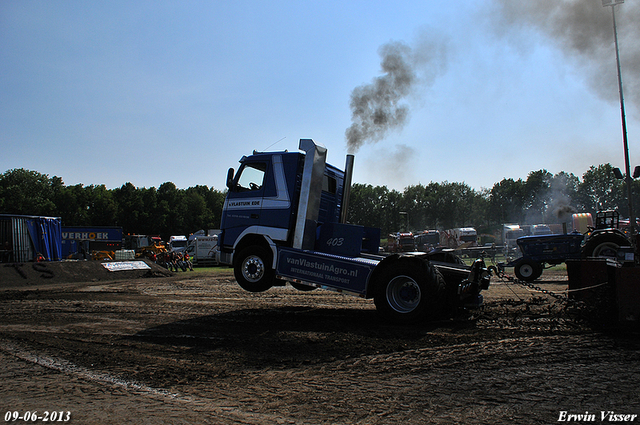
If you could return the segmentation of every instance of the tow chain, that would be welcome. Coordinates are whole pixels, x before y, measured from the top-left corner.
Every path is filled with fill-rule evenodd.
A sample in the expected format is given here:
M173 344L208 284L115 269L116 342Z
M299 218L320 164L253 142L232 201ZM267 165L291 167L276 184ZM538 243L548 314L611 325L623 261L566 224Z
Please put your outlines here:
M555 293L552 291L547 290L528 282L522 281L516 278L514 282L534 290L550 296L556 299L568 303L576 302L567 296Z
M496 267L496 265L492 265L488 267L490 274L510 283L518 284L551 297L561 302L566 303L566 307L585 307L584 301L571 298L568 295L564 295L553 292L535 285L529 282L523 281L517 278L506 274L503 268ZM571 292L576 292L590 290L603 286L608 285L608 282L604 282L590 287L571 290L566 290L567 294Z
M510 283L519 284L530 289L532 289L543 294L548 295L560 301L565 302L568 304L573 303L579 302L567 296L556 293L552 291L547 290L533 284L513 277L508 275L503 272L498 272L494 274L505 282L505 280Z

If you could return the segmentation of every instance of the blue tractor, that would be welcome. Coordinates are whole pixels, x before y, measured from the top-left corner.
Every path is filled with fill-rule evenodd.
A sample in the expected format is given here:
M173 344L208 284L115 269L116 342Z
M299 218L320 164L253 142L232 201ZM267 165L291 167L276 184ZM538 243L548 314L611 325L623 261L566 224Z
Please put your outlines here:
M601 211L596 214L595 228L591 228L587 233L583 234L577 231L566 234L558 234L535 236L525 236L517 239L517 244L522 256L507 263L502 263L497 266L502 270L506 267L513 267L515 275L518 279L530 282L540 277L546 265L552 266L560 264L569 259L577 259L593 257L618 258L618 252L623 247L628 247L632 246L630 239L619 228L619 213L615 211Z

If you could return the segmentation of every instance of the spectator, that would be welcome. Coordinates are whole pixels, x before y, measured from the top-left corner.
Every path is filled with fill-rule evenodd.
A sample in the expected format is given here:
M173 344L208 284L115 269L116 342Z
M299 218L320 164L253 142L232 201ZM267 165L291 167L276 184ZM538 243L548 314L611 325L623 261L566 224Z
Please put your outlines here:
M179 267L178 266L178 257L176 252L171 252L171 263L173 268L175 272L177 272Z
M193 265L191 261L190 262L190 257L188 253L186 251L184 254L184 261L186 265L190 271L193 271Z

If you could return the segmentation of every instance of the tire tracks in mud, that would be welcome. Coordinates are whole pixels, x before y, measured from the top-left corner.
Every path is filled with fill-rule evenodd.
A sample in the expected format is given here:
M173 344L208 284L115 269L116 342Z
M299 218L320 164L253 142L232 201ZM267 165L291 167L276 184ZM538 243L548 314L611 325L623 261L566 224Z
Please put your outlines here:
M179 409L195 410L214 417L212 423L222 420L226 423L300 423L304 412L309 423L323 423L329 418L337 423L352 422L375 423L399 422L416 423L426 419L436 423L454 419L449 412L466 410L465 420L474 424L473 418L491 416L496 420L503 415L518 417L518 409L504 411L504 402L543 403L545 395L519 389L520 394L503 394L507 386L496 377L480 386L472 381L468 383L477 400L471 404L453 395L447 395L447 387L455 393L460 383L458 373L463 374L471 368L477 373L482 369L479 364L488 363L487 369L493 369L497 373L524 367L544 368L549 359L543 355L554 357L556 363L562 363L564 358L573 359L573 354L554 345L577 344L584 350L598 352L605 343L595 337L585 342L584 336L553 336L522 337L421 348L385 354L368 355L295 370L265 370L255 374L244 374L233 391L235 399L224 397L230 387L216 394L210 390L196 389L193 394L149 386L136 381L80 366L62 358L40 354L33 348L19 343L7 341L0 342L0 350L18 359L95 384L118 388L134 396L143 396L174 405ZM279 389L296 387L304 397L282 396ZM308 414L318 402L324 406L321 414ZM533 377L539 373L524 372L518 375ZM407 420L406 411L414 411L412 420ZM228 403L216 401L214 397L226 399ZM352 408L358 411L360 416L354 417ZM273 400L267 403L255 402L264 399ZM282 409L291 414L283 418ZM524 352L518 353L518 348L524 348ZM425 394L431 395L422 402ZM592 356L591 362L599 360Z
M298 400L300 411L312 411L311 405L318 402L331 407L320 416L313 415L306 419L316 424L328 416L341 422L386 423L485 423L489 417L492 423L552 423L560 409L614 409L636 411L640 408L636 383L640 375L630 364L640 365L640 352L619 352L620 358L612 356L610 342L598 335L589 336L528 336L454 345L436 346L386 354L365 356L295 371L265 371L246 386L257 394L265 390L265 383L278 382L282 387L295 386L309 395L309 400ZM625 394L614 400L610 396L612 390ZM356 416L354 412L370 412L364 416Z
M561 307L552 302L535 299L527 288L496 285L484 311L467 320L441 322L403 330L377 322L370 306L361 300L326 293L300 294L285 287L263 294L246 294L237 290L233 279L217 278L211 284L192 279L185 281L145 281L36 293L14 294L15 301L0 305L7 314L0 340L0 359L23 368L12 375L0 374L16 381L0 389L0 400L8 400L12 390L27 401L30 396L55 398L88 411L105 411L109 406L122 406L113 421L83 421L79 423L245 423L258 424L293 423L316 424L334 423L399 424L445 423L546 424L556 422L559 409L579 411L608 409L631 413L639 412L640 345L598 333L571 319ZM28 371L26 379L17 375L19 371ZM133 421L128 410L139 412Z
M295 423L269 414L242 411L237 403L227 404L204 398L186 394L182 392L152 387L139 382L77 365L65 359L41 354L21 344L5 340L0 342L0 351L16 359L54 371L72 377L89 384L116 388L130 395L146 397L161 402L161 408L158 412L157 423L192 423L193 419L185 418L184 422L167 420L167 407L165 403L171 404L182 410L196 411L208 417L197 417L198 423L229 423L240 424L271 423ZM146 407L145 412L146 418L137 423L154 423L154 413L153 408ZM94 418L91 422L102 423L123 423L122 417L111 421L107 418L98 419ZM68 393L64 388L64 380L55 379L60 385L61 395ZM54 406L52 410L61 410ZM26 409L37 410L32 407Z

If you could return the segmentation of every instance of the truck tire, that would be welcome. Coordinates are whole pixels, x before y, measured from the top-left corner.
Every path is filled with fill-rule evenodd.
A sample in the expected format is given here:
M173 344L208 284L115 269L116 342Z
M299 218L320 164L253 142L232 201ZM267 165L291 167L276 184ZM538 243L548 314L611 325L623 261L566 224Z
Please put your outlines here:
M275 275L271 267L271 254L267 249L257 245L253 245L241 250L234 262L234 274L237 281L240 286L247 291L252 292L262 292L270 289L273 285Z
M385 318L394 323L403 324L415 322L422 320L441 318L446 311L445 288L445 282L440 272L427 261L419 260L402 261L389 265L386 270L382 271L374 295L374 301L377 311Z
M531 260L523 259L515 264L514 268L514 272L518 279L523 280L529 282L533 281L539 277L542 273L543 268L541 264Z
M621 246L631 246L630 242L621 234L607 232L609 233L601 233L594 235L587 240L582 252L583 257L592 257L617 258L617 252Z

